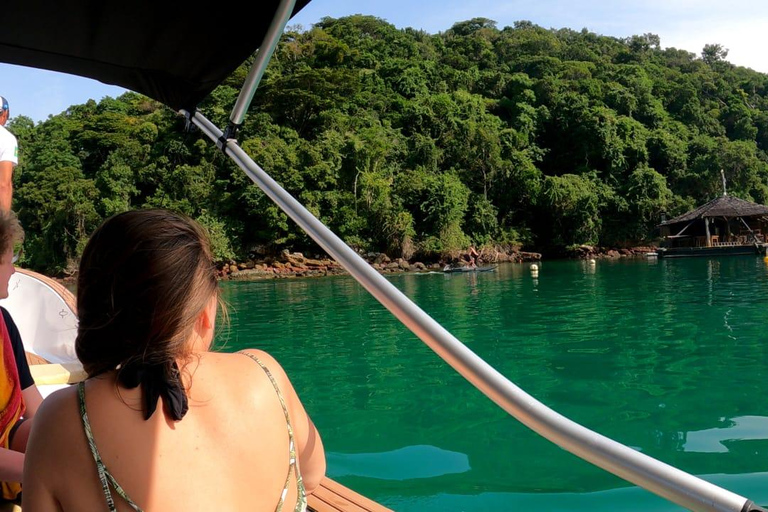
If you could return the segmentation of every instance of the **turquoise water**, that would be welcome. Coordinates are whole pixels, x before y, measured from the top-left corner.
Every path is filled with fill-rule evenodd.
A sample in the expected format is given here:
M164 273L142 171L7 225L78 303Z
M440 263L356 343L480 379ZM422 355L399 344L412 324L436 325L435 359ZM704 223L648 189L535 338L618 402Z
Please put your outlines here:
M754 256L715 259L639 260L540 263L539 279L533 279L527 265L502 265L497 272L471 275L401 274L388 279L484 359L527 392L560 413L600 433L762 504L768 501L768 265ZM682 509L586 463L533 433L469 385L347 275L327 278L223 284L224 298L230 304L231 327L221 335L228 351L253 346L269 351L282 363L324 438L330 477L397 511L563 510L576 511L655 510L674 511Z

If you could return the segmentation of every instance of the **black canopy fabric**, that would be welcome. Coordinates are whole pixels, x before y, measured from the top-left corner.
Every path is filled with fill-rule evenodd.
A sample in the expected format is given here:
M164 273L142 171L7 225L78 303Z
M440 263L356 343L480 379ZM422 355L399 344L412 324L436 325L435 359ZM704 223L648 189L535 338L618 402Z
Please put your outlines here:
M278 0L236 1L216 3L169 2L161 0L75 0L60 2L45 0L20 0L3 3L0 12L3 24L0 28L0 61L8 63L57 71L91 78L141 93L176 109L192 109L256 50L261 44L278 6ZM310 1L297 0L293 16Z

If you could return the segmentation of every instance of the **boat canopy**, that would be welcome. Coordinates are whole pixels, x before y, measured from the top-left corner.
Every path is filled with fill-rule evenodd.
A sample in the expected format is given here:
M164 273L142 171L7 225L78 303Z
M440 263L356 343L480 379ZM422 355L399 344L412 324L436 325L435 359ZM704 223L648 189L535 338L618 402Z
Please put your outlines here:
M279 0L263 0L257 3L238 1L215 4L176 3L151 0L122 1L108 0L73 0L65 2L52 2L45 0L26 0L2 3L3 28L0 32L0 61L8 63L62 72L91 78L137 92L159 101L176 110L193 110L206 96L259 48L280 5ZM291 15L295 15L310 0L297 0Z

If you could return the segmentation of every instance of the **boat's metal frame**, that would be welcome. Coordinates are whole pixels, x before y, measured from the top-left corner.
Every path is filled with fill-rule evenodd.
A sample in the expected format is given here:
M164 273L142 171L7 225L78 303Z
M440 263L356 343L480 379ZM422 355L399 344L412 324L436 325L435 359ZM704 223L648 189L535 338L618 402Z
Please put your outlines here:
M767 512L750 500L632 449L578 424L547 407L517 386L469 349L374 269L276 182L240 148L234 134L248 108L296 0L283 0L273 23L234 108L227 129L222 131L197 111L180 110L191 124L195 125L244 171L254 183L400 321L460 374L503 409L534 431L577 456L681 506L696 511Z

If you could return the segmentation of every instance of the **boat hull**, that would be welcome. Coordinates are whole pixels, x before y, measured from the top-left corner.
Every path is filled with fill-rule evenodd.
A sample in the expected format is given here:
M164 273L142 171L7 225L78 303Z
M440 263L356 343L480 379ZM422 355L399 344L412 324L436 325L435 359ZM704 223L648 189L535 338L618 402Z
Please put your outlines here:
M77 320L75 299L71 292L59 283L43 275L24 269L17 268L15 274L10 278L8 287L9 295L6 299L0 300L0 305L9 311L18 328L25 347L25 351L40 357L47 362L65 364L78 362L74 347L74 342L77 332Z
M726 246L704 247L689 247L659 248L656 255L660 258L700 257L723 256L756 255L765 255L768 244L752 244L750 245Z
M496 270L497 266L485 266L483 267L463 267L447 268L443 269L443 272L448 273L460 273L483 272L488 272Z

